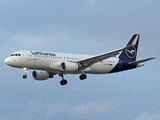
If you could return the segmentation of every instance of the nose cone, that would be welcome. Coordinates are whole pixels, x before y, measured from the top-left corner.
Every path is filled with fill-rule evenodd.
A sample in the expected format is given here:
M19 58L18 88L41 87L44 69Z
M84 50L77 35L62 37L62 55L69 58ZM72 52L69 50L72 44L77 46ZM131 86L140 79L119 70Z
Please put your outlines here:
M11 65L11 62L9 58L7 58L3 61L8 65Z

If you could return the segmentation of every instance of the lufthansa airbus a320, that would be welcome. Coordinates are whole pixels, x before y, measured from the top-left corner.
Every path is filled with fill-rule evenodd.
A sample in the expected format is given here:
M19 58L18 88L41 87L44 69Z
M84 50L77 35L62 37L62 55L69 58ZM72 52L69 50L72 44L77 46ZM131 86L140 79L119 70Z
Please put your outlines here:
M27 77L27 70L29 69L33 70L32 75L35 80L46 80L49 78L53 78L54 75L58 74L62 79L60 82L61 85L66 85L67 81L64 77L65 74L80 74L79 79L83 80L87 78L87 74L105 74L110 73L119 72L132 69L139 67L144 66L144 62L154 59L155 58L149 58L141 60L136 61L138 47L140 35L138 34L134 34L129 41L125 47L109 52L104 53L96 55L88 55L70 54L64 53L48 52L38 51L28 50L18 51L11 54L11 56L10 56L5 59L5 63L10 66L18 68L23 69L24 73L23 78L26 79Z

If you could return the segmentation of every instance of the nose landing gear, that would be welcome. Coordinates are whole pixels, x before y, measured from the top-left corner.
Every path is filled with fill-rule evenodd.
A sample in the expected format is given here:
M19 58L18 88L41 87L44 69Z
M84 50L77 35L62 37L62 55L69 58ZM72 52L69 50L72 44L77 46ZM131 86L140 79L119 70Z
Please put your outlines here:
M25 74L24 76L23 74L23 79L26 79L27 77L27 68L23 68L23 70Z
M27 77L27 75L23 75L23 79L26 79Z

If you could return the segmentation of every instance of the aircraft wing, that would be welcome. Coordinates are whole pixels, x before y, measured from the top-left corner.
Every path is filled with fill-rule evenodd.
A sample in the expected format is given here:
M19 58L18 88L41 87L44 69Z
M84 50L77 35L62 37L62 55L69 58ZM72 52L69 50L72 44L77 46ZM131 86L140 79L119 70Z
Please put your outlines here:
M131 45L127 46L123 48L113 51L101 54L94 56L93 56L86 58L82 59L76 62L78 63L83 66L81 67L84 68L85 68L90 66L94 64L94 63L101 62L103 62L101 61L112 57L117 57L115 56L119 55L120 52L133 46L134 45Z
M79 64L80 68L78 69L84 69L94 64L94 63L101 62L103 62L101 61L112 57L117 57L115 56L119 55L119 53L126 49L128 49L134 46L135 46L135 43L136 45L138 38L138 34L134 39L132 43L124 47L117 50L116 50L109 52L101 54L98 55L85 58L78 61L76 62Z

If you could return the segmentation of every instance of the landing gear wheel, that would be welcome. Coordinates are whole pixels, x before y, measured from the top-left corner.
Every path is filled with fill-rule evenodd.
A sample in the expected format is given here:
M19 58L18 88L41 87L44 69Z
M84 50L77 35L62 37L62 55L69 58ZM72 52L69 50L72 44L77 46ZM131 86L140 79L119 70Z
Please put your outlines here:
M67 80L64 79L60 81L61 86L62 85L66 85L67 84Z
M27 77L27 68L23 68L23 70L25 74L23 75L23 79L26 79Z
M23 75L23 79L26 79L27 77L27 75Z
M87 78L87 75L85 74L83 74L79 76L80 80L83 80Z

